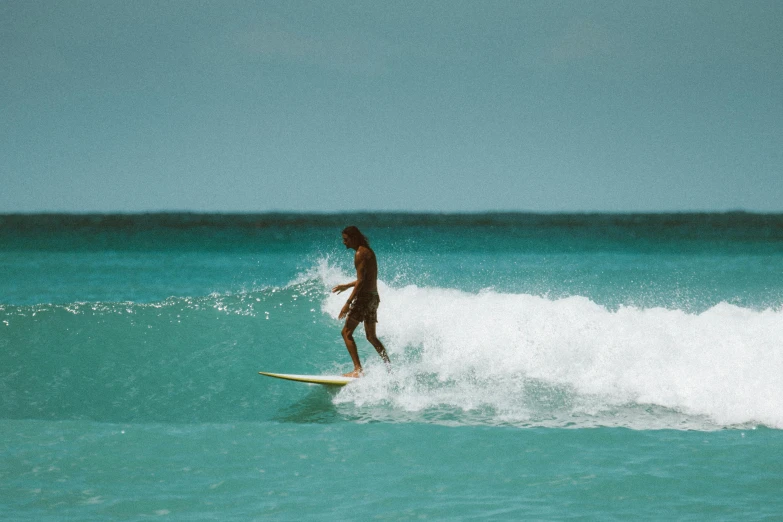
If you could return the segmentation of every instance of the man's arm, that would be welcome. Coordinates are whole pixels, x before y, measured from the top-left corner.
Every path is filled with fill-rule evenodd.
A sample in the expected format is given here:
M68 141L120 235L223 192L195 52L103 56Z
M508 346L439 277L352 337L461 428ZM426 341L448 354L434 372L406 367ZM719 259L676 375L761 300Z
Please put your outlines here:
M333 293L341 293L349 288L351 288L355 286L357 282L358 281L354 281L352 282L335 286L332 290Z
M353 286L353 290L337 319L341 319L346 316L350 308L350 305L356 295L362 291L365 284L366 277L368 253L364 252L361 249L357 251L355 258L355 264L357 272L357 280L342 286L348 287Z

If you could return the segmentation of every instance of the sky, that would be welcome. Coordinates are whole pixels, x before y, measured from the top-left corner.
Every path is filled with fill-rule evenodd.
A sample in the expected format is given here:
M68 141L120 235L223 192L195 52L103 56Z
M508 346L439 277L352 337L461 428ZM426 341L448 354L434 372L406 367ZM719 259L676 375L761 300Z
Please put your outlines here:
M0 213L193 211L198 212L335 212L356 211L476 212L491 211L566 212L639 212L722 211L783 212L783 1L652 1L393 1L73 1L0 0Z

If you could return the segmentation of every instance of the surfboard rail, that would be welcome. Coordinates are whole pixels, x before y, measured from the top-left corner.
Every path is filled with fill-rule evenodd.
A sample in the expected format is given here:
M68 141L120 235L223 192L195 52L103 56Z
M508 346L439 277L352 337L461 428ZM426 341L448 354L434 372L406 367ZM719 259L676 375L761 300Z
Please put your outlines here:
M285 374L259 371L258 374L266 376L280 379L313 384L340 386L346 385L355 380L356 378L339 375L311 375Z

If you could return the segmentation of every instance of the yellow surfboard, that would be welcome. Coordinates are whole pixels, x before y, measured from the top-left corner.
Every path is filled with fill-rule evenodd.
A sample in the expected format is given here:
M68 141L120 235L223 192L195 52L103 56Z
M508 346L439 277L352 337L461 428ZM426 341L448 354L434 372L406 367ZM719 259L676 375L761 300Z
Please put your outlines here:
M313 384L343 386L357 379L356 378L350 377L346 377L339 375L307 375L285 374L265 372L259 372L259 374L275 378Z

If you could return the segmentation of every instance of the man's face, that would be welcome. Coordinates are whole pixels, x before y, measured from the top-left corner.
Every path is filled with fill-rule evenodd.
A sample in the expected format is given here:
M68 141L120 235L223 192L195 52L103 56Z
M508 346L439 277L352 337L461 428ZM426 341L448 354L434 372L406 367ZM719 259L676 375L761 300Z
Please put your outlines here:
M342 239L343 243L346 247L348 249L352 248L352 244L350 237L346 234L343 233L342 235Z

